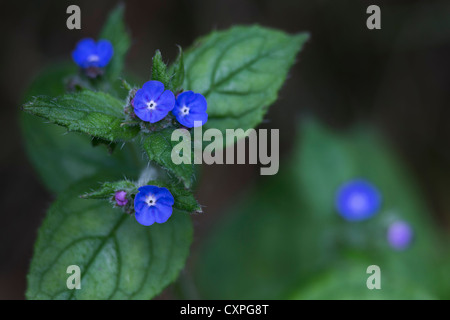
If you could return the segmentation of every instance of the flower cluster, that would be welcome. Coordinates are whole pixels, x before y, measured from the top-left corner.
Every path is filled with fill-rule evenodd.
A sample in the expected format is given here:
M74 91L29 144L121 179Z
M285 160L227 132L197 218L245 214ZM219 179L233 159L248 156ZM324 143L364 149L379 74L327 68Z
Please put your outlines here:
M345 182L337 191L335 201L336 208L339 214L345 219L349 221L359 221L369 219L379 211L381 204L381 196L376 187L367 181L360 179ZM389 225L387 232L387 241L392 248L396 250L403 250L408 248L413 239L413 231L410 225L404 221L395 221Z
M206 98L202 95L191 91L182 92L176 98L172 91L166 90L163 83L159 81L153 80L145 83L141 88L136 91L131 103L135 115L144 122L155 123L165 118L171 112L180 124L189 128L204 125L208 119ZM134 208L136 220L142 225L149 226L155 223L165 223L172 214L172 207L175 199L167 188L148 185L139 188L137 193L134 197ZM114 50L112 44L107 40L100 40L96 42L89 37L78 42L75 49L72 53L72 57L76 64L84 71L87 76L94 78L103 73L102 68L106 67L112 58ZM128 200L132 200L134 193L128 193L124 190L117 190L114 195L113 200L116 206L126 208L131 207Z
M206 98L203 95L189 91L181 92L176 99L173 92L169 90L165 90L164 84L159 81L153 80L145 83L136 93L131 103L137 117L146 122L155 123L165 118L170 111L181 125L190 128L204 125L208 119ZM75 49L72 53L72 57L75 62L85 73L89 77L94 78L102 73L102 68L106 67L110 61L114 52L112 44L107 40L102 39L97 42L90 38L85 38L78 42Z
M137 91L132 103L136 116L142 120L147 122L154 123L163 119L171 111L179 123L186 127L190 128L203 125L207 122L208 116L206 112L207 108L207 102L203 95L189 91L182 92L175 98L174 94L169 90L165 90L164 84L155 80L147 82Z

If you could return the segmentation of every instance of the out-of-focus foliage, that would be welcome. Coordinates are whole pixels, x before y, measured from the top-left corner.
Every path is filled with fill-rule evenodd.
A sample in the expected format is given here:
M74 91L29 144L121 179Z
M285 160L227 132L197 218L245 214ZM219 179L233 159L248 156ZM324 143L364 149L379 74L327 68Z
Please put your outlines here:
M277 299L281 298L304 299L412 299L441 298L450 285L438 270L443 256L437 227L430 222L427 209L413 181L406 171L374 132L363 127L358 127L345 134L338 134L310 119L302 123L289 163L281 165L279 174L253 190L230 210L226 220L219 224L206 241L194 266L195 278L200 297L216 299ZM372 219L359 222L348 222L338 215L334 207L335 193L340 184L355 178L363 178L372 182L382 193L383 201L381 209ZM388 225L399 218L410 223L416 236L410 248L404 251L396 251L389 246L386 235ZM369 290L366 286L367 275L366 270L369 265L378 265L381 270L381 290Z
M107 66L106 75L111 82L117 81L117 78L121 75L124 64L126 54L131 44L131 39L130 35L127 31L124 20L125 5L119 5L116 9L111 12L99 36L100 39L108 39L112 44L114 48L114 54L112 60Z

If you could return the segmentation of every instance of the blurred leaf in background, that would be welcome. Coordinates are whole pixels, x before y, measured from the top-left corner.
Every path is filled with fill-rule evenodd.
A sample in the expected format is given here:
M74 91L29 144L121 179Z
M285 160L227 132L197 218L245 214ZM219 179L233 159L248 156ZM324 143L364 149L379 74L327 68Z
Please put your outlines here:
M114 54L112 60L107 66L106 75L111 82L117 81L118 77L121 75L124 64L125 58L131 44L131 38L127 30L124 20L124 14L125 6L122 2L111 12L99 35L99 39L108 39L112 44L114 48Z
M219 299L405 299L440 298L450 285L437 270L442 248L437 229L430 220L428 211L411 177L376 134L366 127L360 126L344 134L332 132L314 120L308 119L302 123L291 158L285 165L281 165L279 174L253 190L226 214L227 218L212 231L209 239L205 240L193 268L198 293L201 298ZM381 192L383 200L381 209L375 216L365 221L349 222L339 216L334 206L336 191L342 183L358 178L369 180ZM409 249L398 251L390 247L386 237L388 225L398 219L408 222L414 231L414 240ZM378 265L381 270L381 290L369 290L366 286L367 275L366 270L369 265Z

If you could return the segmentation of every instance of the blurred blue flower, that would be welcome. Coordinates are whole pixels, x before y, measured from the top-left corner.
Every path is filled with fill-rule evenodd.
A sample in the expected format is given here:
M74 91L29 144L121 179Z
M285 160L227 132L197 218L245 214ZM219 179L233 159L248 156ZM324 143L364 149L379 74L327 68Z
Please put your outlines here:
M138 189L139 191L136 196L134 201L135 215L136 220L141 224L145 226L151 225L155 222L160 223L166 222L170 217L172 213L172 206L174 203L174 198L168 189L162 187L152 186L143 186Z
M72 53L72 57L77 65L84 69L92 67L101 68L105 67L110 61L113 55L113 47L110 41L106 40L100 40L97 42L90 38L85 38L78 42L75 49Z
M389 243L394 249L399 250L403 250L408 248L413 238L413 233L412 229L409 224L403 221L396 221L389 226L387 234L387 238Z
M135 113L141 120L153 123L157 122L164 118L174 107L175 103L175 95L169 90L165 90L163 82L153 80L147 82L137 91L132 103Z
M126 198L127 192L125 191L118 191L115 193L115 197L116 203L118 206L124 206L128 203L128 199Z
M341 216L350 221L357 221L367 219L374 215L379 210L381 203L381 196L375 186L366 181L361 179L352 180L342 185L337 191L335 201L336 208Z
M185 91L177 96L176 104L172 112L175 116L178 122L184 126L189 128L201 126L207 122L208 116L206 112L207 108L207 102L204 96L198 93L194 93L193 91ZM202 123L195 124L197 121Z

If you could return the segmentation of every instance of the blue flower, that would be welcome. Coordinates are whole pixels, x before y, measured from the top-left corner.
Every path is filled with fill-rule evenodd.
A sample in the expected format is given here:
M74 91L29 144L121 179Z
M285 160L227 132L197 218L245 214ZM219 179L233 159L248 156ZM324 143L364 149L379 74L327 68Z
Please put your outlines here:
M392 247L397 250L403 250L409 247L413 237L413 233L412 229L409 224L403 221L396 221L390 225L388 231L387 235L388 241L391 246Z
M337 210L341 216L350 221L355 221L367 219L374 215L379 210L381 203L381 195L375 187L367 181L358 179L350 181L344 184L338 189L335 200L335 203Z
M111 43L107 40L100 40L96 43L93 39L89 38L85 38L78 42L75 49L72 53L72 57L76 64L82 68L85 69L92 67L101 68L105 67L110 61L113 55L113 47Z
M137 91L132 103L135 113L141 120L153 123L157 122L164 118L174 107L175 103L175 95L169 90L164 90L164 84L161 82L152 80L147 82Z
M162 187L152 186L143 186L138 189L139 191L136 196L134 201L135 215L136 220L141 224L145 226L151 226L154 222L161 223L166 222L170 217L172 213L172 206L174 203L174 198L168 189Z
M172 112L175 116L178 122L184 126L189 128L201 126L207 122L208 116L206 112L207 108L207 102L204 96L198 93L194 93L193 91L186 91L178 95L175 106Z

